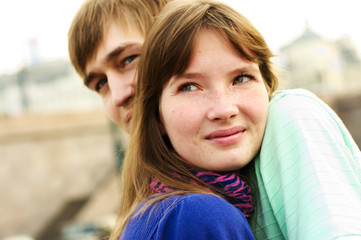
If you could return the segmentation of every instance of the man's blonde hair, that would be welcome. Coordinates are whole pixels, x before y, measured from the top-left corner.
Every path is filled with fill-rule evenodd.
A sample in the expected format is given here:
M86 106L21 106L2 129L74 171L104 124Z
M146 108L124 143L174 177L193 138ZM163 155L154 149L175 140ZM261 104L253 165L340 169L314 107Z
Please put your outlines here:
M100 44L104 39L105 32L111 21L116 21L121 24L125 31L132 31L134 27L145 36L153 22L154 18L169 0L86 0L78 11L73 20L68 33L68 49L71 62L78 73L83 79L85 76L85 70L87 62L95 55Z

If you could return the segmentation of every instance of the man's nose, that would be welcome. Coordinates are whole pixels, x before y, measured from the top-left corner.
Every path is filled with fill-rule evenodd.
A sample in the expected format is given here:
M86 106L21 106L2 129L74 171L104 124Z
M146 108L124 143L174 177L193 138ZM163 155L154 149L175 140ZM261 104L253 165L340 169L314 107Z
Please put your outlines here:
M108 83L111 96L114 106L119 107L124 106L128 106L132 101L134 97L135 93L135 89L136 85L134 77L127 76L123 76L120 74L114 74L109 76L108 77Z

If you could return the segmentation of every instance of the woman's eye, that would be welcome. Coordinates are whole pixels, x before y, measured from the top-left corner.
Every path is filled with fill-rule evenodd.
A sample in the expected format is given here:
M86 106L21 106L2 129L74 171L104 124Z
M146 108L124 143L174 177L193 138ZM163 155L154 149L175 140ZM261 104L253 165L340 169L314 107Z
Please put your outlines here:
M237 76L234 80L234 84L238 84L247 82L253 79L255 77L248 75L241 75Z
M196 85L192 83L188 83L181 85L178 90L181 91L193 91L197 89Z
M96 83L95 89L97 93L98 92L104 87L104 85L108 84L107 83L107 79L105 78L101 79Z

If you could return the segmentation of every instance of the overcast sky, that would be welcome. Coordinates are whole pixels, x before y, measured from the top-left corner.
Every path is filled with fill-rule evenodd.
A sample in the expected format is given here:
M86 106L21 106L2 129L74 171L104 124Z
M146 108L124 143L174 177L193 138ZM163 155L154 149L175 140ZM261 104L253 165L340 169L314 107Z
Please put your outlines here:
M360 0L304 0L300 1L284 0L223 0L246 16L264 36L273 51L277 52L279 47L294 39L301 34L307 21L314 30L330 40L335 39L347 33L359 49L361 49L361 33L359 24L361 23ZM84 0L0 0L0 71L14 70L22 63L30 60L29 44L35 39L38 45L38 52L41 59L67 58L67 33L71 20Z

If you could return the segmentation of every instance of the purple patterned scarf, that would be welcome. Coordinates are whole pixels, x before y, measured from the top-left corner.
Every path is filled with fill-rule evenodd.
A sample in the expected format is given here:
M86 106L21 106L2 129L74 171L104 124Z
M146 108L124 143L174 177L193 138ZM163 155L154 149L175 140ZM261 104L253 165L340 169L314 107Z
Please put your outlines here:
M241 210L245 217L249 217L253 216L254 208L252 203L251 188L237 174L233 173L218 173L210 171L203 171L191 169L190 171L197 177L202 181L208 184L218 191L216 192L221 195L227 201L240 210ZM150 185L150 187L153 192L160 193L170 192L174 190L173 189L162 183L156 178L154 178ZM178 176L178 174L175 175Z

